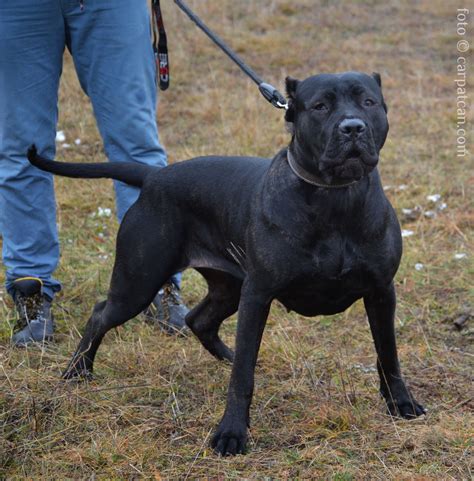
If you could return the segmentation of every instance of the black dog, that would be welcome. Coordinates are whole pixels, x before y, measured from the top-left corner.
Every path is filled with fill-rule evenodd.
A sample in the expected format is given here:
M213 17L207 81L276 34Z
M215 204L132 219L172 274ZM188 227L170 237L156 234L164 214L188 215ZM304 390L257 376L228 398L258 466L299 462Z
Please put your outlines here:
M64 374L65 379L92 373L94 356L106 332L135 316L147 307L161 286L173 273L189 267L197 269L208 282L209 294L187 315L187 324L206 349L218 359L234 360L225 413L212 439L212 446L221 454L242 453L245 448L258 351L272 300L277 299L287 308L305 316L341 313L357 300L363 298L377 351L381 390L391 413L410 418L423 414L425 409L414 400L401 377L395 342L394 317L396 300L393 279L398 267L402 250L400 228L394 211L384 194L376 167L388 130L386 108L382 94L380 76L351 72L337 75L317 75L302 81L288 78L286 82L289 103L286 118L292 133L291 143L271 160L247 157L203 157L175 164L162 170L135 164L73 164L53 162L38 156L34 147L27 153L31 163L44 170L69 177L113 178L141 188L141 195L125 216L118 232L116 258L107 300L96 305L77 350ZM220 323L238 310L238 324L235 356L218 336Z

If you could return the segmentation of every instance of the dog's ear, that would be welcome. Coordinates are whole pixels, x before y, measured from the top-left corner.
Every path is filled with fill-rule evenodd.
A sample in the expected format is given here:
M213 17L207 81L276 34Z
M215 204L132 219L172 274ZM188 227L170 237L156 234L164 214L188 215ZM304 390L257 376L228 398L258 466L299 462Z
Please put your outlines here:
M380 74L376 72L373 72L372 74L372 78L376 81L379 87L382 88L382 83Z
M382 83L380 74L376 72L372 72L372 77L376 82L382 91ZM387 111L388 113L388 108L383 98L383 94L382 96L382 105L386 113Z
M288 122L292 123L294 120L294 103L296 96L296 90L298 85L300 81L292 77L288 76L285 80L287 96L288 96L288 109L286 110L285 119Z
M293 100L295 99L296 90L298 85L300 81L296 79L289 76L287 76L285 80L286 87L286 91L289 98Z

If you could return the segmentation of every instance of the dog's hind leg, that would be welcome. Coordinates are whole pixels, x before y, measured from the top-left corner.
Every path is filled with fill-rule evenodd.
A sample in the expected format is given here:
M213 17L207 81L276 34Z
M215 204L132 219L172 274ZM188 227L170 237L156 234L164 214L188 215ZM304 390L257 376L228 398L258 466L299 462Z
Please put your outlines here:
M240 292L242 281L231 275L225 272L211 269L196 269L203 275L207 282L208 286L208 293L201 303L191 310L186 317L186 323L208 351L219 360L227 360L232 362L233 358L233 353L220 338L218 334L219 329L222 322L237 311L240 298Z
M150 214L137 203L130 209L121 225L117 239L116 258L107 300L97 304L87 324L81 341L63 376L64 378L87 377L91 375L95 355L104 336L109 330L122 324L140 313L149 305L160 288L179 267L182 233L178 231L179 226L167 224L168 229L163 229L156 225L156 218Z

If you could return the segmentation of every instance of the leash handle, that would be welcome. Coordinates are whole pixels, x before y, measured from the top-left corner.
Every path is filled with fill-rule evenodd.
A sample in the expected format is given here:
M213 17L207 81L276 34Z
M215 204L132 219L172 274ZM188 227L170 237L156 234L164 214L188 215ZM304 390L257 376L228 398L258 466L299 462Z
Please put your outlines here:
M276 88L269 84L264 82L255 72L255 71L246 64L242 60L221 38L209 29L206 25L189 7L183 0L174 0L177 5L217 46L235 63L240 67L242 71L254 81L258 86L260 91L266 100L276 107L287 109L287 102L285 98Z
M167 44L167 38L160 6L160 0L152 0L153 26L154 41L153 42L153 48L157 65L159 84L160 89L164 91L169 87L170 79L170 72L168 51Z

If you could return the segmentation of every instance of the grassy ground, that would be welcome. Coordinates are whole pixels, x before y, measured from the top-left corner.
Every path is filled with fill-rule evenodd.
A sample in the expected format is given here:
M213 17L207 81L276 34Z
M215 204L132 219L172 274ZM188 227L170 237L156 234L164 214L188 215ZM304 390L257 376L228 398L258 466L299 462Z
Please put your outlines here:
M374 366L374 351L363 308L359 302L342 315L310 319L287 313L276 304L272 309L257 368L249 455L219 459L207 448L211 430L222 416L230 366L213 360L194 338L173 339L136 319L108 334L97 356L95 381L81 385L63 384L58 378L74 348L94 302L105 296L113 260L116 225L114 218L94 216L100 206L115 209L111 182L56 179L62 258L57 274L65 286L55 305L59 341L45 349L12 350L8 344L14 313L10 302L3 293L0 332L0 406L3 415L0 442L0 478L19 479L193 479L206 476L215 479L415 479L420 480L471 479L473 475L473 319L459 332L452 323L462 311L473 307L473 274L469 238L472 234L472 163L456 157L455 116L456 6L453 2L434 0L377 2L259 0L250 2L200 0L189 3L266 78L280 87L286 74L302 78L314 73L352 70L381 72L392 128L379 166L388 192L404 228L414 233L405 239L405 253L396 279L399 299L396 323L402 368L412 390L429 411L427 417L408 422L389 418L377 393L378 382ZM163 2L169 32L173 78L170 90L161 95L159 115L160 134L173 162L205 153L272 155L288 141L281 112L264 103L256 89L171 3ZM59 129L65 130L70 149L58 148L58 157L71 161L105 161L89 104L78 86L70 58L66 55L61 92ZM184 299L193 306L206 292L200 275L188 270L184 278ZM236 324L234 317L223 325L224 337L232 343ZM401 210L418 207L421 213L408 215ZM442 196L436 204L426 198L434 193Z

